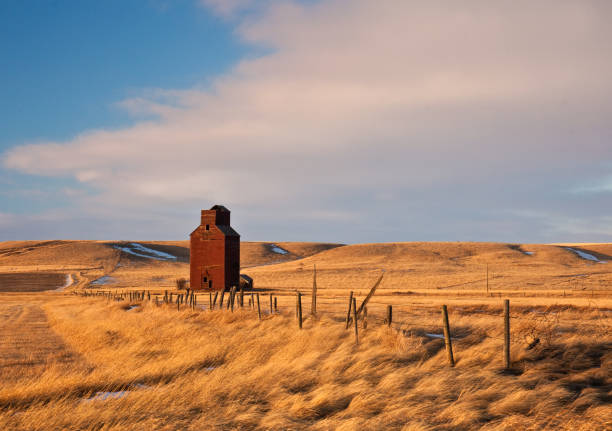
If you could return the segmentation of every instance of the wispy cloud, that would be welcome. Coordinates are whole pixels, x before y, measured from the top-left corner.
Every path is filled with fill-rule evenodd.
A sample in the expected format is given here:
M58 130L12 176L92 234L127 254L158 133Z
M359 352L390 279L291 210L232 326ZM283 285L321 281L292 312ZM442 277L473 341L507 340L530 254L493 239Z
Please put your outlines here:
M612 32L608 22L612 5L604 1L475 2L412 2L349 0L309 2L267 2L258 14L237 15L237 11L257 7L254 2L203 0L204 4L223 15L237 18L237 33L247 42L268 48L270 53L254 59L246 59L225 75L218 77L210 88L179 91L161 89L120 103L131 113L145 119L121 130L91 130L67 142L48 142L18 146L4 155L4 166L30 174L71 177L100 191L97 195L78 201L84 206L103 206L114 210L179 205L190 208L217 201L249 211L275 216L279 210L333 215L357 212L379 223L396 213L409 210L414 223L405 228L405 240L420 235L434 237L437 229L429 224L442 199L447 202L446 217L435 217L439 223L462 225L477 217L479 207L493 203L499 208L555 206L569 212L567 196L549 200L551 194L558 195L559 183L577 184L586 172L607 175L599 161L612 159L610 121L612 113L612 55L609 48ZM493 228L482 237L494 238ZM602 207L593 204L596 215Z
M254 0L199 0L200 4L205 7L210 8L220 15L224 17L231 17L240 12L246 9L253 8L257 2ZM260 4L264 2L264 0L259 0Z

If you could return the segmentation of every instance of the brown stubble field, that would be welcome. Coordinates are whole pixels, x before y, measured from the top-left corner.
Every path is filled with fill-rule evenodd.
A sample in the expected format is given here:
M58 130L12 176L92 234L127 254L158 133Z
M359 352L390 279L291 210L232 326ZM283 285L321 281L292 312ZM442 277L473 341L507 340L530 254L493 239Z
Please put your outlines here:
M82 293L83 282L61 292L4 293L0 297L3 384L0 390L0 429L322 429L402 429L407 430L530 429L603 430L612 427L612 347L608 264L591 263L560 246L469 243L409 243L324 247L312 255L313 246L300 245L283 263L269 265L278 259L263 243L254 243L251 259L258 265L242 270L253 275L263 314L261 322L245 297L245 309L208 311L208 295L199 295L200 310L142 303L72 295L72 289ZM151 288L154 293L172 288L173 277L185 276L187 263L140 260L110 253L101 269L81 270L107 251L92 247L99 255L54 262L89 282L96 276L110 275L118 281L98 288L115 291ZM368 308L367 327L360 321L358 346L352 330L343 329L349 290L354 291L360 302L383 269L385 277ZM511 299L511 371L502 370L503 324L501 307L503 298ZM448 367L441 332L440 304L448 304L456 367ZM299 330L294 316L296 288L304 295L304 329ZM583 245L575 246L604 260L612 254L612 245ZM317 268L318 320L309 316L314 264ZM278 297L280 314L268 314L268 292ZM391 330L382 321L388 304L393 304L394 324ZM488 264L490 292L486 292L486 265ZM181 246L150 242L151 247ZM292 243L276 243L289 251ZM541 342L527 349L537 337ZM40 264L31 260L22 266Z

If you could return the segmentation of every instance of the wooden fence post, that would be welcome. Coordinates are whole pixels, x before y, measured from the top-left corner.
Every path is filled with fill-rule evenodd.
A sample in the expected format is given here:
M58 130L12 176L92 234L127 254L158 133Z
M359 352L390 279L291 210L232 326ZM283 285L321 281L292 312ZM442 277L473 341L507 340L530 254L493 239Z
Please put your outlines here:
M299 329L302 329L302 308L301 293L299 292L298 291L296 299L297 303L296 302L298 313L298 323Z
M214 310L218 296L218 292L215 292L215 293L212 304L211 311Z
M510 320L509 301L507 298L504 302L504 347L503 351L504 359L504 365L505 369L510 369L511 364L510 361Z
M236 293L236 288L234 287L232 287L230 291L230 302L231 312L235 311L234 310L234 308Z
M178 294L177 295L176 299L177 311L180 311L180 298Z
M443 325L444 337L448 360L451 367L454 367L455 364L453 355L451 339L449 323L447 309L447 305L442 305Z
M348 330L351 319L351 312L353 301L353 291L350 291L349 298L349 302L347 314L346 319L346 325L345 329L347 329Z
M269 301L270 315L274 314L273 313L273 297L271 292L269 295Z
M356 300L353 296L352 300L352 304L353 314L354 323L355 343L359 345L358 332L358 326L357 313Z
M363 321L362 323L364 331L366 328L367 330L367 307L365 307L363 311Z
M242 285L240 288L240 297L239 295L240 308L244 308L244 289Z
M257 301L257 305L258 319L261 320L261 313L260 304L259 293L257 293L256 297Z
M253 309L255 306L255 300L253 291L251 291L251 305Z
M390 329L392 326L392 305L388 305L387 308L387 325Z
M370 300L374 294L377 288L380 284L384 276L384 269L382 273L373 286L366 297L361 304L357 312L358 317L360 314L367 305Z
M225 289L222 289L221 292L219 304L219 309L222 310L223 306L223 302L225 293Z
M209 291L209 310L212 310L212 291Z
M277 298L275 295L274 300L274 312L277 313L278 311L277 302Z
M311 310L311 314L313 317L316 316L317 310L316 311L317 305L317 293L316 272L316 265L315 263L313 270L313 280L312 295Z

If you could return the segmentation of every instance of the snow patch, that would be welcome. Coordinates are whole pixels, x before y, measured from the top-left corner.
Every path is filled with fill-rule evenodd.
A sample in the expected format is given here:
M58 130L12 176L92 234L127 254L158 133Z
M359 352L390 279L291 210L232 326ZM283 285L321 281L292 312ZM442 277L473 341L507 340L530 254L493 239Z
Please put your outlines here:
M271 250L272 251L278 254L286 255L290 252L280 247L275 244L271 244L270 248Z
M526 251L525 250L524 254L532 256L533 254L534 256L534 252Z
M430 338L443 339L444 339L444 335L443 334L425 333L425 336ZM452 337L451 336L451 340L458 340L458 338Z
M129 390L126 390L122 391L112 391L98 392L91 397L86 399L88 401L104 401L108 399L117 399L125 397L130 391Z
M96 393L90 397L82 399L84 401L104 401L110 399L119 399L124 397L128 395L132 390L125 389L127 390L113 391L101 391ZM141 384L137 384L134 386L138 389L146 389L148 386Z
M127 245L114 245L113 247L129 254L152 259L165 261L168 260L177 260L176 256L171 255L167 253L149 248L137 243L131 243Z
M58 291L62 291L66 288L73 284L74 281L71 274L66 274L66 277L64 285L54 290Z
M131 305L133 306L129 306L126 310L126 311L130 311L141 307L138 305Z
M89 283L91 285L101 285L110 284L116 282L116 279L110 276L103 276Z
M573 252L583 259L600 263L607 263L606 261L602 261L600 260L595 256L577 249L572 248L568 247L564 247L568 250Z

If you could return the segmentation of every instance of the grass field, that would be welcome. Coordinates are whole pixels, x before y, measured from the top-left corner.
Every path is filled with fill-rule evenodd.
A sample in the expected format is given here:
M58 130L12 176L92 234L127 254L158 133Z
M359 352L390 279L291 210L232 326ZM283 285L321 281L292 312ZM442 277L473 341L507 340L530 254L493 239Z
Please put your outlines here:
M253 275L263 314L261 322L253 308L208 311L208 295L199 295L200 310L155 305L151 302L110 301L100 297L81 297L70 293L85 291L84 285L104 275L116 281L93 287L115 292L145 288L156 294L172 287L174 279L187 273L185 242L140 244L176 256L176 261L161 261L129 255L104 242L0 243L0 272L12 275L35 272L56 275L57 280L44 282L50 291L0 293L1 343L0 429L44 430L51 429L133 430L148 429L174 429L459 430L506 430L523 429L604 430L612 428L612 296L609 288L610 266L580 256L575 249L605 262L612 254L612 245L514 245L487 243L408 243L335 246L324 244L274 243L290 253L274 253L269 242L243 246L243 271ZM384 269L384 279L368 307L367 323L359 322L359 345L344 324L349 290L354 291L359 303ZM502 353L503 336L502 299L511 299L511 370L504 371ZM448 304L456 367L447 366L439 305ZM304 328L299 331L295 317L295 289L304 294ZM314 264L317 269L318 319L309 316ZM270 315L268 292L278 297L280 313ZM387 305L393 305L393 328L387 328L383 321ZM51 291L63 284L67 274L75 281L63 291Z

